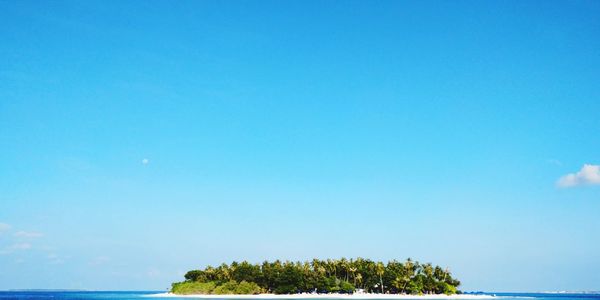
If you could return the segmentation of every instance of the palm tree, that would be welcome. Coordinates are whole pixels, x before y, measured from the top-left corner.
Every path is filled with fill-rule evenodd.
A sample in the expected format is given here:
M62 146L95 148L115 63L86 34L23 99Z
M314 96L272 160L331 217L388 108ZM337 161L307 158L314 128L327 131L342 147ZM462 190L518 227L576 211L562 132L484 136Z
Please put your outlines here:
M205 268L205 272L209 280L215 280L215 269L211 266L210 265Z
M332 273L337 279L337 270L336 266L337 262L333 260L329 259L327 259L326 263L328 270L328 276L331 276Z
M347 258L342 257L339 262L341 266L344 271L345 275L345 281L348 281L348 267L349 265L347 260L345 259Z
M356 285L356 281L358 281L359 285L362 284L362 280L363 278L361 274L359 272L357 275L356 273L355 280L355 287Z
M219 272L222 280L227 281L229 281L231 278L231 270L228 264L223 263L222 265L217 268L217 269Z
M410 281L411 281L411 277L408 272L410 272L407 270L405 269L402 275L402 277L401 279L403 283L402 290L401 288L402 293L406 293L406 288Z
M404 264L404 267L410 275L408 276L412 277L414 274L414 265L411 259L412 258L408 258Z
M326 272L326 270L323 266L319 266L317 269L317 271L320 275L324 275Z
M399 277L397 277L392 281L392 285L396 288L398 292L402 290L405 284L403 278Z
M383 275L385 271L385 269L383 263L379 262L378 262L376 266L376 272L379 277L381 289L381 293L383 294L384 292L383 279Z
M433 277L434 273L434 269L431 264L432 263L426 263L428 264L423 265L423 272L425 276L424 281L424 288L427 293L432 293L435 288L435 278Z
M356 287L356 276L354 275L357 270L357 268L355 267L351 267L353 266L349 267L349 269L348 269L350 273L352 273L353 278L354 282L354 286Z
M314 271L317 272L318 272L319 268L321 265L320 261L317 259L313 259L311 262L311 266L312 266Z

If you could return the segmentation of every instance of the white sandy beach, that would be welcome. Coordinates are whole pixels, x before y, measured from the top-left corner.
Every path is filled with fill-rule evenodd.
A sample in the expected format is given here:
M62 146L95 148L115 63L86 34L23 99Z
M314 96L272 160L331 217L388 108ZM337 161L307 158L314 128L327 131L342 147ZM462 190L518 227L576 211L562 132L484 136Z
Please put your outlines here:
M391 294L368 294L364 293L348 294L287 294L283 295L269 294L247 295L208 295L204 294L186 295L178 295L171 293L162 293L158 294L146 295L149 297L197 298L204 299L457 299L464 300L487 299L497 298L496 296L488 295L477 295L467 294L447 295L443 294L427 295L413 295Z

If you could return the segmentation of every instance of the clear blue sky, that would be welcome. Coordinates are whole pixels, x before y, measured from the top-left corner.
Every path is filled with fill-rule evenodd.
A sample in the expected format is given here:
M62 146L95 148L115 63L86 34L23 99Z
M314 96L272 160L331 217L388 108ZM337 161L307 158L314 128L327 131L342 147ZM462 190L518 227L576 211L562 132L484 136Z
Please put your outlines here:
M408 257L449 267L464 282L463 289L497 291L600 290L600 132L600 1L391 1L176 1L1 1L0 11L0 288L164 289L189 269L231 260L298 259L359 256L383 260Z

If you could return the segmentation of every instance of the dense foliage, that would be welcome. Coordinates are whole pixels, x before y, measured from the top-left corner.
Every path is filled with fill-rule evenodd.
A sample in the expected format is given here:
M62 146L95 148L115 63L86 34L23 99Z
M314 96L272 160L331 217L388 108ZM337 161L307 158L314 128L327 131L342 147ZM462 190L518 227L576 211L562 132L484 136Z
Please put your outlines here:
M202 282L187 281L174 283L172 287L172 293L183 295L188 294L217 294L221 295L228 294L259 294L265 291L255 283L251 282L242 281L238 283L238 282L232 280L218 284L214 281Z
M185 274L185 281L173 284L172 292L178 294L256 294L265 292L278 294L307 293L315 292L322 293L353 293L357 288L369 293L433 294L456 294L460 282L452 277L449 271L429 263L421 264L410 259L403 262L390 261L386 264L361 258L347 260L343 258L338 260L321 260L315 259L310 262L283 262L279 261L254 264L245 261L240 263L234 262L229 265L225 264L215 268L209 266L202 270L192 270Z

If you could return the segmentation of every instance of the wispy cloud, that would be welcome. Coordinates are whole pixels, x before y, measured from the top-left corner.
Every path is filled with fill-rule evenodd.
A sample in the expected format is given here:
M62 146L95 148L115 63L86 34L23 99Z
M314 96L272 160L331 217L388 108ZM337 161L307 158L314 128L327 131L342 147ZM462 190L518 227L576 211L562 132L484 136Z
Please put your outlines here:
M17 243L10 246L3 248L5 249L0 250L0 254L8 254L19 251L31 249L31 244L27 243Z
M577 172L568 174L559 178L556 183L558 187L566 188L584 185L600 185L600 165L584 164L582 168Z
M52 253L47 256L48 262L48 264L62 264L64 263L64 259L57 255L57 254Z
M31 248L31 244L27 243L17 243L12 246L12 249L19 250L26 250Z
M99 256L94 258L90 261L90 265L95 265L93 266L100 265L104 264L110 261L110 258L106 256Z
M15 238L16 237L23 238L38 238L43 236L43 234L39 232L29 231L31 232L25 231L18 231L14 233Z
M0 234L1 234L6 231L7 231L12 227L9 224L3 223L0 222Z
M562 166L562 162L560 160L554 159L549 159L548 158L547 163L557 166Z

